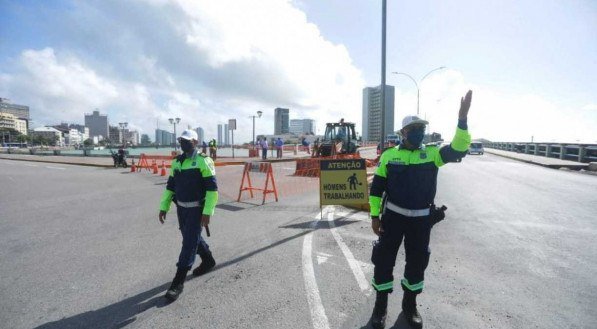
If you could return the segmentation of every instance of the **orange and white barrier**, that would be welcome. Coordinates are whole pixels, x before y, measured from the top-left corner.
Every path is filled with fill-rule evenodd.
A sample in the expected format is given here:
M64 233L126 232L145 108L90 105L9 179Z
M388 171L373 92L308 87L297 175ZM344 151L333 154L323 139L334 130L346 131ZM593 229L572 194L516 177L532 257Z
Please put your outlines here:
M244 166L243 174L239 191L237 202L241 202L240 201L243 191L249 191L251 198L255 197L253 191L263 191L263 198L262 203L264 205L267 194L273 193L275 197L275 201L278 202L278 196L274 178L272 164L268 162L246 162ZM266 176L265 183L263 188L253 187L251 180L251 173L256 174L265 174ZM271 187L269 186L271 181Z

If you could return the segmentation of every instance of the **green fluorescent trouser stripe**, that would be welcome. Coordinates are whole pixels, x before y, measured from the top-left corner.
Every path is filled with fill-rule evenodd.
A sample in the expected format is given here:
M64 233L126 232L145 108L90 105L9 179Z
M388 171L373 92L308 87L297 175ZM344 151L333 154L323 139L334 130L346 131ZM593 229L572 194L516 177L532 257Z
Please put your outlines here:
M407 279L402 279L400 283L408 289L412 291L422 290L424 286L424 281L422 281L416 284L412 285L410 285Z
M377 291L381 291L393 289L393 281L382 284L376 284L374 279L372 279L371 282L374 287Z

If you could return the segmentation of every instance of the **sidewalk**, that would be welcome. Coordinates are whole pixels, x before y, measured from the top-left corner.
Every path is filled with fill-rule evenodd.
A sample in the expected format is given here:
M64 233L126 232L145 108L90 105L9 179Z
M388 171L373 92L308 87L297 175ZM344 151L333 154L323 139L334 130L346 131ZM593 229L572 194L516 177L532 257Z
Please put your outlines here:
M574 170L589 170L589 164L572 161L533 155L514 152L494 149L489 148L485 148L485 152L504 157L524 162L538 165L550 168L557 169L562 168L566 168Z

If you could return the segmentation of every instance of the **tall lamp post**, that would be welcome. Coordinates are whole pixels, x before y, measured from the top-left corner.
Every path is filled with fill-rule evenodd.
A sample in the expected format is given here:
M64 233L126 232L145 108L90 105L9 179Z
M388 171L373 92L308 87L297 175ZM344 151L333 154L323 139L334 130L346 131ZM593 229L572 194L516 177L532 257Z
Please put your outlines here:
M252 118L253 128L253 132L252 141L254 147L255 145L255 119L256 117L259 118L261 117L263 112L261 111L257 111L257 116L253 115L248 117L251 118Z
M436 71L441 70L446 68L445 66L441 66L428 72L428 73L419 80L419 83L410 75L406 73L400 72L392 72L392 74L401 75L403 75L409 78L415 85L417 89L417 115L419 115L420 95L420 91L419 84L432 73Z
M180 118L169 118L170 125L171 124L173 124L174 138L174 145L175 151L177 150L176 131L176 124L180 123Z
M122 141L118 141L121 142L123 145L125 142L124 130L128 127L128 122L120 122L119 125L120 128Z

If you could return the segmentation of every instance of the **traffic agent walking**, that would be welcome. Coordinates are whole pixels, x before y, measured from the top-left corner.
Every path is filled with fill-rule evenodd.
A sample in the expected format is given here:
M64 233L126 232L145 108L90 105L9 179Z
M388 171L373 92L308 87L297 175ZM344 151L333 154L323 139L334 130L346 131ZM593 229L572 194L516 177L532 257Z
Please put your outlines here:
M185 130L180 137L179 140L183 153L172 162L170 175L168 179L166 189L163 194L160 202L159 221L163 224L166 218L166 214L170 208L172 201L177 205L177 213L179 225L183 241L177 264L177 271L173 281L165 296L168 300L175 301L182 292L187 273L191 269L197 253L203 262L193 271L193 275L203 275L213 268L216 264L208 245L201 236L202 226L209 232L208 226L210 222L210 218L214 213L218 197L215 168L213 160L205 154L197 152L198 137L194 130Z
M410 325L415 328L422 328L422 319L417 309L416 296L424 289L424 273L429 261L430 253L429 244L431 228L438 221L443 219L445 207L439 208L435 207L434 200L436 192L438 168L449 162L456 162L465 156L471 140L467 127L467 117L473 93L469 90L461 102L456 133L450 145L439 148L435 146L426 146L422 144L428 122L416 116L407 116L403 119L401 133L403 137L400 144L383 152L373 179L369 200L373 231L380 237L373 248L372 261L375 267L372 284L376 292L376 300L371 320L373 328L384 328L387 310L388 294L392 292L394 287L393 271L399 246L404 238L406 261L403 278L399 281L404 292L402 303L403 314Z

